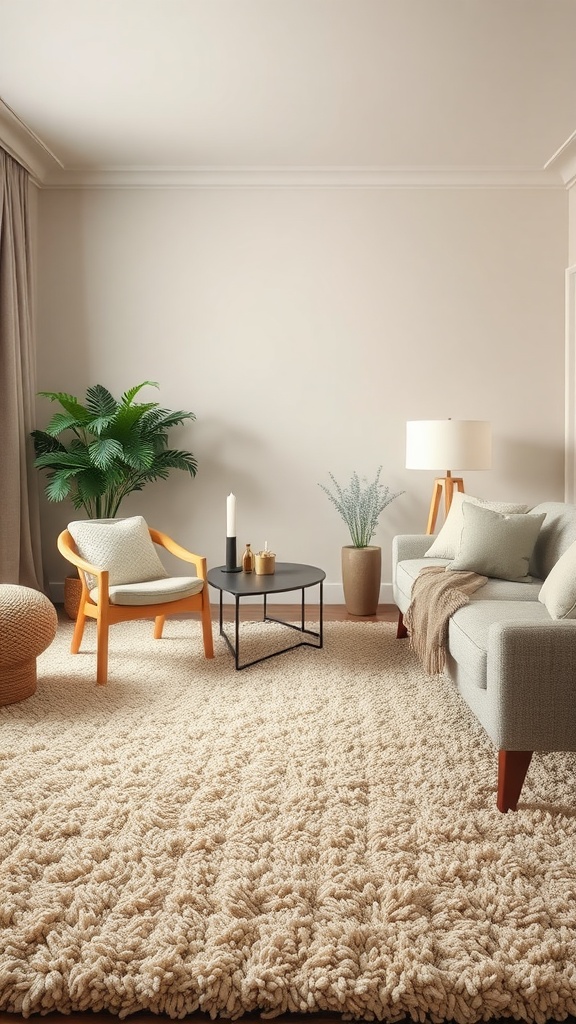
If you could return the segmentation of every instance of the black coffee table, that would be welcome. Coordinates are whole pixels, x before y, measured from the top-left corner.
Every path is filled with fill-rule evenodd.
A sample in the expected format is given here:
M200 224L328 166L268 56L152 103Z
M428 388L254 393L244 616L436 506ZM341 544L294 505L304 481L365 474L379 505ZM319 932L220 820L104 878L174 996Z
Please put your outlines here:
M326 573L321 569L312 565L282 562L278 562L274 574L264 575L241 572L226 572L224 565L209 570L207 576L209 584L219 590L219 630L234 657L236 671L242 669L302 646L306 646L318 649L323 647L323 583ZM241 598L263 596L263 621L279 623L300 633L318 639L318 644L303 639L290 646L244 663L240 665L240 625L239 608ZM267 597L272 594L294 591L301 590L301 624L297 625L267 615ZM317 632L305 628L305 589L315 585L319 585L319 628ZM235 636L233 645L223 626L223 592L231 594L235 599Z

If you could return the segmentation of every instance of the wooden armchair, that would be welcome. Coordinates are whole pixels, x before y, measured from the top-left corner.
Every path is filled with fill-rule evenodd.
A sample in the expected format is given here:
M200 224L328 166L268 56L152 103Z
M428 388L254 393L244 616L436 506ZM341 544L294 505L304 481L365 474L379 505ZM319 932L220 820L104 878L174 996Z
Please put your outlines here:
M108 676L108 642L110 625L126 620L154 618L154 638L161 639L166 616L192 612L200 612L205 658L214 658L212 626L208 587L206 558L188 551L168 536L148 526L141 520L153 543L162 547L172 554L195 567L195 575L191 577L169 577L165 574L157 579L125 583L118 580L118 571L108 564L104 569L102 564L108 561L104 558L99 566L79 553L91 545L76 543L69 529L63 531L56 542L62 556L78 568L82 584L82 594L71 645L71 653L76 654L80 651L86 618L96 619L97 632L97 685L106 685ZM81 526L85 536L89 521L81 524L70 523L69 527ZM156 551L148 541L154 556ZM128 521L115 521L120 524Z

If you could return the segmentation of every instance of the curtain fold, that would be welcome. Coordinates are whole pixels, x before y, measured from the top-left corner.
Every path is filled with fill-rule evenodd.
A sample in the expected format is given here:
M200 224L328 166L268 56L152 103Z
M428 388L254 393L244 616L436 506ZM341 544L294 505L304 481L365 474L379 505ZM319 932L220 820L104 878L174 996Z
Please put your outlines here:
M45 590L42 569L37 471L32 467L33 451L29 433L35 426L35 404L36 382L33 324L33 278L29 200L30 179L25 169L0 147L0 582L18 584L41 590Z

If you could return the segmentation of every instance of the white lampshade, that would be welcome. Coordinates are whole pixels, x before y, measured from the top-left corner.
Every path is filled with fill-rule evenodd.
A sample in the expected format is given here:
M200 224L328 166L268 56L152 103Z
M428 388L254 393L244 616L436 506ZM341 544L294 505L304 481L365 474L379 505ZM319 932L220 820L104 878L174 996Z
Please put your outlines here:
M491 467L491 426L488 421L474 420L447 420L424 420L407 422L406 449L406 468L412 469L445 470L485 470Z

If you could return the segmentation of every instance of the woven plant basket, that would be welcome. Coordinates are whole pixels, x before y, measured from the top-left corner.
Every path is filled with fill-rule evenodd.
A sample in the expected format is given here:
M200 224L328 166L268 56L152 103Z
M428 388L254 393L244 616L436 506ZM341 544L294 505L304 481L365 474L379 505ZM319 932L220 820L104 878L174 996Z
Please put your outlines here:
M82 583L79 577L73 577L67 576L64 582L64 608L67 615L73 620L77 618L82 590Z

